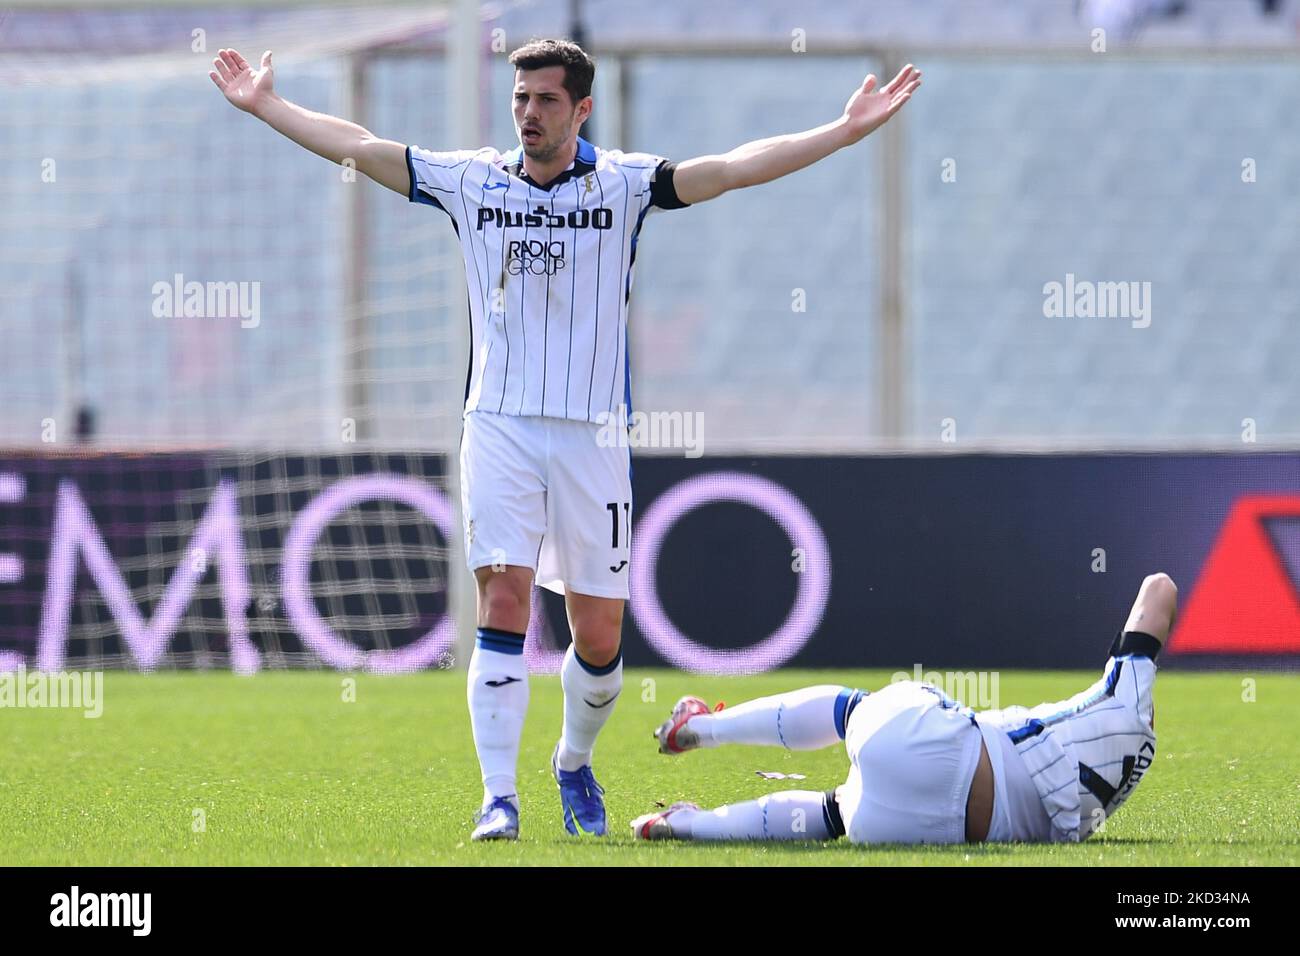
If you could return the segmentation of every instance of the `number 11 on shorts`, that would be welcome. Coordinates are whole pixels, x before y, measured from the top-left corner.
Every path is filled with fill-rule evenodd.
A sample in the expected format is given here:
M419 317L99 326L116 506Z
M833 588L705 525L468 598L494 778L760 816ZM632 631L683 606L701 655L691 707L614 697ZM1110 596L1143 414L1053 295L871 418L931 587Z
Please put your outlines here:
M619 502L610 502L605 506L611 515L612 540L610 545L617 550L619 546L619 536L620 524L624 525L624 541L630 540L630 502L621 502L623 519L620 523L619 512Z

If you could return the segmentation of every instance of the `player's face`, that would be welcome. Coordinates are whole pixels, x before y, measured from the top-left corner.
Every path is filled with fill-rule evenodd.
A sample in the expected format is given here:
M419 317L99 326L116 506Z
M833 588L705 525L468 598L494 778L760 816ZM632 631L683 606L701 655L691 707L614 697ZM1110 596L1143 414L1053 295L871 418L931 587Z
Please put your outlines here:
M557 65L529 71L517 71L513 97L513 112L517 135L525 153L532 159L544 162L551 160L576 136L578 130L590 111L590 96L575 105L563 85L565 73L563 67Z

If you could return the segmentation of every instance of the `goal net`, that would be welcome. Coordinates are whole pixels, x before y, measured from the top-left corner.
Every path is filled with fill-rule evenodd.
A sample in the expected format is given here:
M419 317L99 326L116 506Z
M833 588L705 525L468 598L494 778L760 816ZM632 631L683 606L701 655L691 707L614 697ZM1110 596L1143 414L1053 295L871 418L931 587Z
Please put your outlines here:
M449 224L356 174L312 155L226 103L206 75L219 48L238 48L251 62L274 50L277 91L305 107L349 118L397 141L457 146L453 66L454 3L365 6L322 2L271 7L171 2L148 8L83 0L52 11L24 3L0 15L0 315L6 369L0 417L0 520L0 667L93 664L137 666L429 666L449 657L454 638L447 596L463 626L466 615L457 539L431 517L429 503L458 501L448 466L458 443L468 344L459 253ZM289 540L305 509L324 499L334 508L308 541ZM284 587L291 559L304 586ZM336 485L354 488L357 501L338 499ZM416 484L437 498L411 500Z

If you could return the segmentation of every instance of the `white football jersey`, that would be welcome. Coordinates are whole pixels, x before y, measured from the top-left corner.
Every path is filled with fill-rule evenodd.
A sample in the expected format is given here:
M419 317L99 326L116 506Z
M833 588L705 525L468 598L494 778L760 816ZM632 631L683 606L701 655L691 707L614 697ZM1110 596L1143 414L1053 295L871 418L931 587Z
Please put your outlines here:
M461 246L469 293L472 340L465 407L512 415L553 417L601 423L622 404L631 407L627 319L637 241L644 219L652 210L684 207L673 186L674 164L660 156L600 149L580 138L574 163L549 184L535 184L522 169L522 146L503 155L493 148L433 153L413 145L407 149L411 201L436 206L450 216Z
M980 727L1005 732L1020 758L1044 809L1050 829L1038 837L1053 842L1077 842L1090 836L1127 800L1154 761L1156 741L1152 692L1157 665L1147 656L1124 655L1110 658L1100 681L1066 701L1040 704L1032 709L1018 706L975 714Z

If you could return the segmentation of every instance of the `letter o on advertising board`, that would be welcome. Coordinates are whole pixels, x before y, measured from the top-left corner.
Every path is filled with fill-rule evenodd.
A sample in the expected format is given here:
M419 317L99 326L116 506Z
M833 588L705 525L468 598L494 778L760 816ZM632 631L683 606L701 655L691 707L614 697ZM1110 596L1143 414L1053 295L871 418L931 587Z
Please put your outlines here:
M451 616L443 613L437 624L419 639L402 647L389 650L364 651L336 635L318 614L308 584L312 551L322 532L339 513L360 502L376 499L398 501L422 513L438 528L446 541L454 541L454 516L450 504L440 491L417 479L389 474L377 474L343 479L324 490L298 515L285 539L283 557L282 590L287 615L296 633L325 663L338 669L364 669L381 673L413 671L429 666L451 647L456 633Z
M804 646L820 624L828 601L831 569L829 550L821 527L799 499L782 486L765 478L736 472L716 472L687 479L659 495L636 524L630 570L630 608L649 645L674 666L692 672L726 674L755 673L781 666L793 658ZM794 547L804 550L805 568L800 572L794 604L782 625L762 641L744 648L722 649L709 647L688 638L669 620L658 597L656 585L657 560L666 535L682 517L703 505L728 502L746 504L768 515L783 529Z

